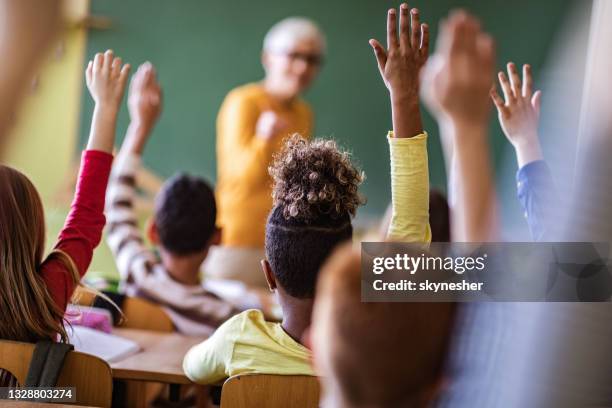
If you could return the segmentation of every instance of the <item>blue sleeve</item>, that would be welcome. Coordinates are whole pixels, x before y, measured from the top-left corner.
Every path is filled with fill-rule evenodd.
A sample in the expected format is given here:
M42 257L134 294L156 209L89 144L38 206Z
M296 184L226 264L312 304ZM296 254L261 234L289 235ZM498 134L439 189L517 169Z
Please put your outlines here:
M557 200L556 192L551 173L545 161L539 160L530 163L519 169L516 176L517 180L517 190L518 198L523 208L524 214L530 230L532 238L535 242L545 240L550 234L553 226L552 207Z

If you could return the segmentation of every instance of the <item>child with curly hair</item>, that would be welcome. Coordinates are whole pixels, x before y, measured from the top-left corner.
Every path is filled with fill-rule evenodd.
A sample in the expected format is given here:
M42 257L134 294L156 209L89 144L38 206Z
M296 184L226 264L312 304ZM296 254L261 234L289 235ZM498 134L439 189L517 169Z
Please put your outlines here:
M365 202L358 191L364 175L352 162L349 153L340 149L334 140L306 140L297 134L288 139L282 152L276 156L269 170L273 180L273 208L268 216L265 240L266 259L261 262L270 290L276 292L283 312L282 323L268 322L259 310L248 310L233 317L218 328L214 335L188 352L183 363L184 372L192 381L202 384L217 383L233 375L250 373L292 375L315 375L310 362L312 353L304 344L304 334L310 325L317 279L321 267L336 246L353 238L352 220L358 207ZM432 239L428 219L428 201L429 187L426 142L427 135L423 131L418 102L418 73L427 56L428 31L421 26L416 15L413 39L415 45L387 54L378 43L374 44L381 74L390 92L393 115L393 131L388 136L391 152L391 167L393 214L388 234L391 239L427 243ZM402 39L409 36L410 27L401 23ZM392 38L398 43L395 32Z

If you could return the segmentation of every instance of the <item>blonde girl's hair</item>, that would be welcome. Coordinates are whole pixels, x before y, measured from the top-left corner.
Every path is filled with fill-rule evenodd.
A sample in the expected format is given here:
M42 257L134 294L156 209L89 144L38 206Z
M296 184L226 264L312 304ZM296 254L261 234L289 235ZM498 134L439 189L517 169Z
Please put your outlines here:
M73 261L66 253L57 249L51 252L49 256L43 259L45 244L45 222L42 202L37 191L31 182L25 175L10 167L0 165L0 311L0 338L10 340L33 342L41 340L57 340L58 336L62 342L67 342L67 335L64 325L64 313L52 297L41 274L41 268L44 263L54 259L64 264L68 277L77 286L80 280L78 271Z

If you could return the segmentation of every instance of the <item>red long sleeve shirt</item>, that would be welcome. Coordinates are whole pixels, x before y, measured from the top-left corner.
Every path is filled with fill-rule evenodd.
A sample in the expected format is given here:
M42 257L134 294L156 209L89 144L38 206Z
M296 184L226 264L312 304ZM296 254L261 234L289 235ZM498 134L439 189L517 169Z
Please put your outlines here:
M105 205L105 195L113 158L110 154L104 152L92 150L85 150L82 155L81 165L74 198L64 226L59 235L55 248L61 250L69 256L75 264L81 278L86 272L92 259L94 248L99 244L105 223L104 209ZM61 309L65 310L75 286L69 272L63 262L56 259L49 259L44 261L40 272L46 284L51 295Z

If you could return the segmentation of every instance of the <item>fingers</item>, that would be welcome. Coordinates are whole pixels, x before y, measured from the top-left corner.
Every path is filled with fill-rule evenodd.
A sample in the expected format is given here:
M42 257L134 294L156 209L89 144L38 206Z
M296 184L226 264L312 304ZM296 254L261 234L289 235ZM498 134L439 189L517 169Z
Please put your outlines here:
M122 65L122 60L120 57L116 57L112 62L111 69L111 77L115 78L119 77Z
M102 53L96 53L93 63L93 72L94 74L98 72L102 69L104 58L104 57Z
M541 105L541 98L542 92L538 90L534 93L532 98L531 101L532 106L538 116L539 117Z
M422 24L421 27L421 38L420 49L422 54L427 55L429 54L429 41L430 43L429 34L429 28L427 24Z
M421 40L421 28L419 10L413 7L410 14L411 18L411 28L410 45L413 50L418 50Z
M515 97L519 97L521 94L521 82L516 65L512 62L507 64L507 69L510 80L511 90Z
M506 107L504 101L501 97L497 91L495 87L493 87L490 92L490 95L494 104L500 113L504 113Z
M386 65L387 56L386 52L383 47L377 40L373 39L372 38L369 42L369 43L373 49L381 75L384 71L385 63Z
M412 39L411 40L410 27L410 21L411 17L408 16L409 12L408 10L408 6L406 3L402 3L400 7L400 19L399 17L400 25L400 35L399 33L400 42L399 46L403 49L407 49L410 48Z
M451 54L455 52L462 51L466 49L470 40L468 37L469 33L468 29L467 20L468 16L463 10L459 10L452 13L449 22L451 39L450 50Z
M119 77L118 77L121 88L123 90L127 82L127 80L129 76L129 72L131 68L130 64L125 64L121 69L119 73Z
M478 33L476 44L480 62L483 66L483 70L490 73L489 75L493 75L495 63L495 43L492 37L485 33Z
M531 98L532 96L533 82L531 70L531 66L529 64L525 64L524 66L523 64L523 83L522 96L526 98Z
M513 92L512 91L510 83L504 72L499 71L501 72L498 73L498 77L506 102L512 102L515 100L515 96Z
M396 14L396 9L389 9L388 13L387 24L387 47L389 51L398 47L397 31Z
M104 54L103 59L103 63L102 70L107 73L110 73L112 68L112 64L114 57L113 51L111 50L107 50Z
M93 61L90 60L88 63L85 73L86 79L87 84L90 84L92 80L93 72Z

